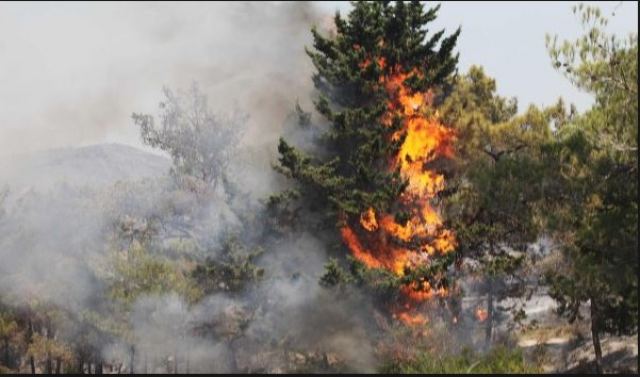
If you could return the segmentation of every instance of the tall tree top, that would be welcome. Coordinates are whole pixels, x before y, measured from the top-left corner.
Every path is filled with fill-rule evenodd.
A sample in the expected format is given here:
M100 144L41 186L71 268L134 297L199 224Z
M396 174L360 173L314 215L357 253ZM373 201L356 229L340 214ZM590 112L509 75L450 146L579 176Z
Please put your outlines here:
M369 84L377 82L378 78L398 71L414 73L408 78L413 89L423 89L438 85L455 70L459 56L451 54L460 32L459 28L452 34L444 38L444 30L440 30L427 38L428 30L427 25L436 18L439 5L427 10L418 0L407 3L399 1L392 5L389 1L384 2L353 2L353 9L345 20L338 11L335 16L336 34L331 37L324 37L313 28L314 46L315 51L306 50L317 70L314 76L314 83L321 92L339 105L346 106L360 105L357 99L361 99L373 89ZM344 96L345 89L356 96ZM373 62L367 65L363 70L363 62Z

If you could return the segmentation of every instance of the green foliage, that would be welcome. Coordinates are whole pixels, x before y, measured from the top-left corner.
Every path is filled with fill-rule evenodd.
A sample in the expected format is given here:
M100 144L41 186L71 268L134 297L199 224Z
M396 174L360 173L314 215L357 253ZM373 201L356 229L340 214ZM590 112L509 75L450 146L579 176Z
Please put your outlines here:
M0 340L10 339L14 335L15 335L18 330L18 326L15 320L8 315L4 313L0 313Z
M450 93L441 106L443 119L457 131L456 156L455 164L452 168L451 187L443 198L448 218L457 238L459 258L465 257L475 260L480 266L472 268L465 266L465 273L478 275L484 281L480 292L488 295L487 307L493 308L493 299L499 301L509 297L520 297L526 293L524 275L528 261L526 253L528 244L535 241L542 230L538 212L539 202L544 199L544 185L545 169L541 162L543 147L551 138L551 126L565 121L564 105L561 101L555 106L542 110L532 106L523 114L517 116L517 101L498 96L495 81L484 73L482 68L473 66L468 72L451 83ZM521 319L522 311L515 310L514 318ZM493 322L491 317L486 323L490 328ZM493 316L491 308L488 315Z
M260 280L264 274L264 270L252 262L262 253L262 249L247 250L246 246L234 238L230 238L222 246L215 257L209 257L203 262L197 265L190 275L195 285L201 289L203 294L208 294L221 291L235 292L236 293L240 291L250 284Z
M514 256L507 254L503 255L498 255L492 258L488 258L487 260L483 261L484 267L483 269L484 273L490 277L494 277L499 276L502 274L506 274L511 275L515 274L522 265L524 261L524 255Z
M445 201L448 213L460 244L461 251L467 256L478 252L480 257L488 253L494 253L504 246L519 248L535 240L540 230L540 225L535 216L536 203L543 198L542 183L545 172L541 167L542 146L551 139L551 123L563 121L564 108L562 103L543 111L531 106L524 114L516 116L516 100L508 100L497 95L494 80L486 76L480 67L472 67L469 72L454 83L452 94L444 102L442 108L443 115L454 127L460 140L457 144L455 175L452 180L453 188Z
M354 283L362 289L370 293L379 303L384 304L389 302L399 296L399 289L404 281L409 281L408 276L401 280L388 270L381 268L369 268L361 262L349 255L347 259L349 263L349 270L351 277L350 281Z
M396 70L410 74L405 83L415 91L434 90L440 118L457 134L455 160L432 162L447 178L447 187L436 200L444 207L446 226L455 232L459 250L422 267L406 271L401 279L385 269L371 269L355 259L328 259L320 285L341 288L351 284L371 293L382 306L399 295L399 287L427 279L434 288L448 288L450 267L464 256L480 263L476 273L487 283L483 288L492 301L523 294L521 287L529 264L525 248L544 232L550 232L561 251L561 259L545 275L560 314L576 321L583 303L591 303L593 333L637 334L638 324L638 168L637 33L623 40L604 31L608 21L596 7L576 6L586 32L578 40L559 43L557 37L546 39L553 64L573 85L595 96L595 105L582 115L561 102L543 109L532 106L519 114L516 99L498 96L496 82L479 67L472 67L465 75L452 77L459 57L453 52L459 33L427 32L440 6L426 10L420 2L356 2L347 18L335 14L336 35L323 36L313 29L313 47L306 50L316 70L313 80L318 96L314 107L325 123L319 125L296 103L294 116L302 133L319 131L310 150L293 144L294 137L279 140L276 170L293 185L269 198L267 204L279 220L277 231L284 235L292 230L330 231L337 240L336 226L357 224L360 214L369 207L393 214L397 224L406 223L410 215L397 201L408 184L397 171L387 171L389 158L396 155L404 137L392 141L390 136L400 129L400 119L393 119L391 127L381 123L389 97L379 78ZM43 362L60 358L68 373L76 360L99 363L103 345L126 342L133 358L136 333L130 316L134 303L143 296L176 294L190 305L212 293L240 294L263 279L265 271L255 263L262 251L231 237L211 251L210 229L202 221L200 209L209 208L211 195L191 195L200 192L231 191L229 170L247 118L243 115L220 116L210 113L204 95L195 87L184 96L165 89L158 126L150 115L132 114L145 144L169 153L173 160L171 188L151 181L118 183L118 190L104 192L114 203L82 197L91 207L110 206L111 239L101 233L99 242L107 242L107 260L88 260L85 271L96 279L97 296L89 298L92 306L77 313L54 306L50 297L40 295L41 281L25 288L32 293L20 298L21 306L5 310L5 296L0 301L0 374L25 367L31 355L40 370ZM408 342L402 346L418 356L389 359L379 370L388 373L538 373L541 368L525 361L520 350L501 346L479 355L467 349L458 354L439 353L435 340L450 341L450 326L434 336L431 326L420 347ZM259 311L233 304L188 331L227 340L232 353L234 340L242 337ZM35 241L20 221L10 224L7 188L0 192L0 224L4 235L17 233L19 242L8 236L5 244L29 251ZM349 365L328 366L326 354L324 360L313 360L303 368L349 371ZM31 193L37 200L28 206L40 210L48 197ZM96 245L84 241L68 244L79 251ZM522 321L525 311L513 309L514 321ZM413 329L401 328L404 341ZM26 193L19 201L29 203Z
M11 357L13 349L12 344L17 343L20 329L15 319L7 313L0 312L0 350L2 350L0 354L0 365L9 368L13 367L12 362L13 361Z
M325 270L324 274L320 277L320 285L327 287L331 287L339 285L341 286L352 281L352 276L345 270L340 266L336 258L330 258L328 262L325 265Z
M134 303L136 299L142 295L156 295L174 292L181 295L188 300L192 300L200 295L199 291L188 279L178 266L166 259L153 255L141 244L134 242L126 253L116 253L112 258L113 273L109 283L110 297L128 307Z
M119 313L115 312L99 313L93 310L86 309L78 313L78 321L84 330L81 336L75 339L76 344L81 347L81 351L85 351L92 345L99 344L100 340L104 341L112 337L123 340L129 343L133 342L133 333L129 322L118 316Z
M558 131L557 142L547 149L548 176L556 181L549 191L548 224L562 250L562 261L546 274L551 285L550 294L559 302L559 312L573 321L578 317L581 303L590 302L592 313L592 325L596 332L637 333L638 319L638 160L637 148L638 126L637 77L637 33L624 40L620 40L604 31L607 21L597 8L580 6L573 9L581 18L586 33L574 42L566 41L559 45L556 37L547 39L549 51L555 67L562 71L573 84L594 95L596 102L592 108Z
M459 355L454 355L436 356L425 353L419 355L413 359L408 361L391 360L378 369L380 373L422 373L426 374L445 373L541 373L542 369L527 362L524 358L521 350L501 346L493 349L484 355L479 355L475 354L468 349L464 349Z
M427 28L436 17L439 6L429 9L416 0L408 3L399 1L394 4L387 2L353 2L353 9L345 19L338 12L335 17L336 34L329 37L322 36L313 28L314 46L306 51L317 71L312 78L319 95L315 105L316 110L329 123L322 130L316 143L322 153L311 153L297 148L281 138L278 146L279 162L275 169L293 181L295 194L288 197L288 202L283 195L271 198L272 207L281 207L280 216L296 216L296 220L287 220L293 226L334 230L337 222L339 226L358 224L360 214L370 207L392 214L400 224L408 217L399 199L409 183L400 176L399 167L388 172L388 163L398 152L406 135L391 137L402 128L401 118L392 119L391 125L384 124L383 116L386 112L389 94L379 77L402 72L409 74L404 83L413 90L424 92L442 86L455 69L459 57L453 53L460 29L445 38L442 30L428 36ZM379 283L386 287L397 285L392 276L378 271L363 274L354 281ZM322 284L332 284L342 278L335 264L330 263ZM449 265L438 264L443 270ZM291 201L297 208L291 210Z
M34 357L37 360L42 360L46 359L51 360L59 360L63 361L65 365L69 363L73 357L70 349L68 345L61 341L38 334L34 334L32 341L27 350L27 355Z
M397 152L400 144L389 142L390 137L399 128L383 126L380 118L385 110L386 92L378 82L379 76L398 64L406 72L417 69L411 80L416 89L424 90L440 84L453 72L458 57L451 54L459 31L443 39L439 49L434 48L443 35L441 31L427 39L425 26L435 18L438 7L425 11L419 2L403 3L357 2L346 20L336 13L337 36L331 39L321 36L314 28L314 50L306 50L318 72L314 76L314 84L321 94L315 109L332 123L322 136L322 145L327 151L327 156L307 156L281 138L279 145L279 165L276 170L295 180L304 206L335 223L336 216L342 212L355 217L370 205L386 210L406 187L398 172L385 172L387 158ZM363 70L360 65L367 59L386 58L387 66L381 67L376 61Z

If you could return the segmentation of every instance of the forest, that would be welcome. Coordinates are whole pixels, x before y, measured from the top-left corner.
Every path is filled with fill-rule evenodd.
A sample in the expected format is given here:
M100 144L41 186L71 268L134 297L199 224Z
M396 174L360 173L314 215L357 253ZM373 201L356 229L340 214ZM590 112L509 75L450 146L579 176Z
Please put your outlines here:
M567 83L594 98L584 111L549 91L547 106L520 107L517 98L498 95L499 84L480 64L461 71L459 40L465 28L440 30L435 26L441 5L414 1L358 2L322 21L302 4L288 4L310 44L290 36L291 48L304 50L311 75L287 67L288 54L276 51L292 94L285 99L286 117L276 117L244 100L217 110L197 79L186 88L163 87L155 112L130 107L128 124L147 151L121 146L87 147L44 154L27 167L6 160L19 173L0 175L0 374L279 373L638 373L638 32L621 35L608 32L609 15L593 4L572 7L583 34L568 40L551 30L546 37L547 61ZM265 138L260 127L279 130L259 147L247 147L246 140ZM253 67L271 64L255 46ZM275 95L268 84L255 88L266 97ZM114 176L92 174L107 165ZM296 82L310 82L300 98ZM266 16L286 22L282 14ZM69 170L56 170L64 161Z

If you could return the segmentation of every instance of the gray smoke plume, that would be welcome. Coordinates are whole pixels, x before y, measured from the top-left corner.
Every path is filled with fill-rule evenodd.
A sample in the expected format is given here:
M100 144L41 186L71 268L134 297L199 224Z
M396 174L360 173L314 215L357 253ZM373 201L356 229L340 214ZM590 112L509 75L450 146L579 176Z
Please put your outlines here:
M5 52L0 71L0 101L4 110L0 113L0 152L8 154L55 147L86 145L106 140L140 146L137 130L130 126L131 111L155 112L161 87L186 88L195 80L209 96L215 111L225 109L235 102L252 113L251 131L246 141L252 144L266 142L276 134L283 118L293 106L297 97L304 101L311 86L311 65L304 52L304 46L311 42L309 27L314 24L322 27L332 15L321 14L311 3L144 3L122 4L0 4L0 45Z
M188 223L199 248L193 258L216 257L224 239L231 233L250 240L262 231L260 224L250 230L242 229L243 220L261 213L260 200L282 188L282 179L270 169L276 155L277 138L296 121L295 103L312 110L312 68L303 48L311 45L311 25L327 30L332 16L320 12L308 3L156 3L35 6L0 5L0 38L6 38L7 30L23 29L24 46L15 47L16 40L1 39L24 56L42 54L38 61L9 56L0 73L4 79L12 67L23 84L19 94L0 89L4 111L0 111L0 149L5 158L0 166L0 183L8 185L10 193L2 204L0 222L0 300L17 305L32 305L34 300L82 316L85 312L99 313L108 307L97 299L105 295L109 256L127 245L113 239L114 232L132 236L149 233L170 240L180 239L180 234L170 234L159 218ZM367 341L373 328L363 313L372 313L368 298L326 290L317 283L327 259L326 243L317 234L292 234L288 239L267 242L257 264L266 271L260 283L239 294L213 294L193 303L176 294L144 295L133 302L125 320L131 330L128 336L90 340L105 364L124 372L135 348L134 371L173 372L287 371L293 366L319 369L342 361L353 371L372 371L375 365L372 348ZM234 107L249 114L246 130L228 172L244 196L232 198L220 192L203 201L188 191L177 189L168 176L169 162L166 156L150 156L120 145L81 146L106 140L141 146L139 132L130 119L132 111L157 115L162 87L187 88L196 81L214 113L225 113ZM74 338L84 330L60 322L57 334ZM39 79L45 62L58 79L46 86ZM304 146L309 143L309 134L292 132L290 136ZM70 68L55 57L63 55L72 59ZM166 242L158 247L166 251L174 245ZM30 152L66 146L34 154Z

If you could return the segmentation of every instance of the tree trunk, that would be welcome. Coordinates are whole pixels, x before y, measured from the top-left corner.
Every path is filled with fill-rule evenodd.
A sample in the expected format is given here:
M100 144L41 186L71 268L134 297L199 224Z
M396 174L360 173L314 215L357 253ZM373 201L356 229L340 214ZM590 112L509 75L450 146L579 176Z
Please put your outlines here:
M238 369L235 352L234 343L233 345L235 338L228 343L230 354L230 369L231 367L230 373L238 373Z
M130 374L134 374L134 363L135 351L135 347L136 346L132 345L130 347L130 355L129 372Z
M4 364L6 367L10 367L10 354L9 341L8 337L5 337L4 340L4 346L3 344L4 350Z
M101 359L100 358L97 362L95 370L95 374L103 374L103 363Z
M33 331L33 324L31 318L29 318L28 321L28 329L27 338L29 345L32 341ZM29 360L31 370L31 374L35 374L35 361L33 355L30 355Z
M48 351L46 360L45 369L47 374L52 374L53 366L51 355Z
M61 364L62 362L60 357L57 357L56 360L56 374L60 374L61 372Z
M46 373L48 374L52 374L53 370L53 362L52 358L51 351L47 351L46 368ZM52 328L51 321L48 317L47 320L47 339L48 341L53 339L54 337L54 332ZM50 342L48 345L47 343L47 348L49 348Z
M80 374L84 374L84 360L82 354L79 354L78 357L78 373Z
M173 373L176 374L178 373L178 357L177 352L178 351L174 352L174 366Z
M602 368L602 352L599 334L597 309L594 302L592 297L590 306L591 322L591 328L592 338L595 354L595 363L596 371L599 375L603 373Z
M487 347L491 345L492 335L494 316L494 307L493 286L493 282L491 278L489 278L488 286L487 303L487 317L486 322L487 320L485 331L485 342Z

